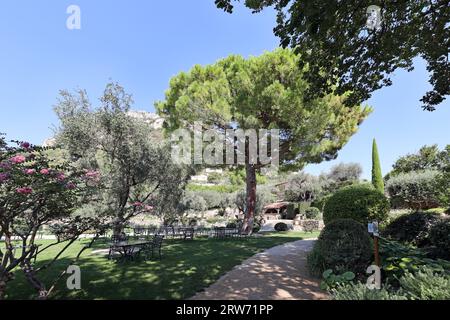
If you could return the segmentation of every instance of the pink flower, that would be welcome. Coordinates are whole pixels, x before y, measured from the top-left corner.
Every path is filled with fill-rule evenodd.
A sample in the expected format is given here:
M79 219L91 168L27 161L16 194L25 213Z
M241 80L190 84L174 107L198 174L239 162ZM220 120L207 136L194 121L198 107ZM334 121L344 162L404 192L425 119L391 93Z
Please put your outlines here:
M147 205L144 207L144 210L150 212L151 210L152 212L154 208L152 207L154 206Z
M25 162L26 159L25 156L21 155L19 155L12 157L10 160L11 162L15 164L19 164Z
M44 175L48 175L50 172L50 170L48 169L42 169L41 168L40 173Z
M30 194L34 191L29 187L24 187L20 188L17 188L16 191L18 193L26 195L24 194Z
M58 179L56 180L63 181L64 181L66 177L64 174L65 173L59 173L56 178Z
M20 145L21 147L25 149L29 149L31 145L29 142L22 142Z
M87 171L85 175L87 177L91 177L89 178L96 177L100 174L99 173L98 171Z
M26 173L24 174L31 175L33 174L37 172L36 171L35 169L27 169L23 171Z
M131 205L138 207L139 207L143 205L141 202L135 202Z

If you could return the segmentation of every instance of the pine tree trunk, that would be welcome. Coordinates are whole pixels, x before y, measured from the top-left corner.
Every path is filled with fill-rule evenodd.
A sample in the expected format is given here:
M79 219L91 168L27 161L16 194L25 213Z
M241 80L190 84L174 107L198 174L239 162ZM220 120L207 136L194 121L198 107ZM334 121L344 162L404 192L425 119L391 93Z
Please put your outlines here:
M256 170L254 166L250 164L246 164L246 210L244 220L243 228L243 232L250 234L253 229L253 223L255 214L256 204Z

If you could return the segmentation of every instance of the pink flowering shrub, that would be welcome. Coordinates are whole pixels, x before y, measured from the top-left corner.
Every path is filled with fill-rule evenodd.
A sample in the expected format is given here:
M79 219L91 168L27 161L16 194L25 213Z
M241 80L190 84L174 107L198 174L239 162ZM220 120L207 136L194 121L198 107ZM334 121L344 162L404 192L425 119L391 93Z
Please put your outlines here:
M0 245L0 252L4 256L12 256L13 250L12 240L16 237L20 237L26 245L22 252L13 259L6 259L6 264L0 264L0 300L4 296L7 282L13 280L13 270L19 267L25 271L25 277L41 295L46 293L45 287L42 281L37 280L37 274L40 269L32 266L37 248L34 243L38 230L45 224L58 223L60 227L57 237L58 241L74 241L84 232L88 230L99 230L106 227L101 217L83 217L76 214L76 210L84 203L90 200L90 196L94 190L85 182L85 172L76 169L68 163L56 164L49 158L48 151L25 142L16 142L17 147L8 146L0 134L0 234L4 238ZM62 250L66 250L64 245Z

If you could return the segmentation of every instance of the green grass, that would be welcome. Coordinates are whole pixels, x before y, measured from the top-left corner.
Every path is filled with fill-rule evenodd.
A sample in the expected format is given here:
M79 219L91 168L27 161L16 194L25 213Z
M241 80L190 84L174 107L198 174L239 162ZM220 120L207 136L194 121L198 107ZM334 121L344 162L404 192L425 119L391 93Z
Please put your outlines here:
M103 255L90 253L94 249L108 248L105 243L99 242L91 249L85 251L78 263L81 269L81 290L73 291L66 290L66 277L61 280L52 298L57 299L183 299L191 297L197 292L213 283L222 275L247 258L263 250L283 243L297 240L301 238L316 237L317 233L281 232L268 234L262 237L247 239L230 239L224 240L200 238L193 241L167 240L163 247L163 260L119 262L111 261ZM41 278L47 283L51 283L61 271L65 269L73 258L78 252L85 242L79 241L71 247L56 264L41 274ZM20 271L16 271L16 279L8 283L7 294L7 299L29 299L35 297L35 292L30 287ZM43 253L38 260L38 264L49 260L54 254L55 250ZM41 243L49 243L48 240Z

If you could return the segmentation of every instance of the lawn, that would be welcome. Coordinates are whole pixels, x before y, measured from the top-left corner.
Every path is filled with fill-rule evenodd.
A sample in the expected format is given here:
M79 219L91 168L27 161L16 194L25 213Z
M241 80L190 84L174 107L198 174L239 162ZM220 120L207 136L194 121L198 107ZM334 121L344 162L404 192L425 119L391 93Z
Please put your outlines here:
M53 297L57 299L185 299L191 297L197 292L213 283L222 275L249 257L265 249L281 244L303 238L316 237L319 233L283 232L268 234L262 237L247 239L230 239L224 240L200 238L192 241L166 240L163 249L163 260L119 262L111 261L101 254L92 254L92 250L106 248L107 244L99 242L91 249L85 251L78 263L81 269L81 290L73 291L66 289L66 277L61 280ZM79 241L71 247L57 263L40 276L46 283L50 283L60 272L64 270L83 245L85 241ZM32 299L35 293L26 282L20 271L16 273L16 279L8 284L7 299ZM39 256L38 263L46 262L53 256L52 250Z

